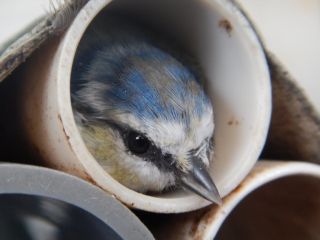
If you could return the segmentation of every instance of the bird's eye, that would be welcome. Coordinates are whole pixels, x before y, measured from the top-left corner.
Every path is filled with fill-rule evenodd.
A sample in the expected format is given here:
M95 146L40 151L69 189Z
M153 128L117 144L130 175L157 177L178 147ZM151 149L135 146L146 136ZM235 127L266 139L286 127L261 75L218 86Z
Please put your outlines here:
M127 142L128 148L132 153L137 154L142 154L147 152L149 148L151 143L150 142L146 137L141 134L137 132L132 131L128 133Z

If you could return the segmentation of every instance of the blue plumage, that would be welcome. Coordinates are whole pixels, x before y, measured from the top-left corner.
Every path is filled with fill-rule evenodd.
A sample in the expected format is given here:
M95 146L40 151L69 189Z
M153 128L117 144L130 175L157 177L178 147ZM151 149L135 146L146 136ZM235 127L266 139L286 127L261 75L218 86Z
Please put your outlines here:
M106 85L105 90L93 93L107 104L105 111L112 111L113 108L134 114L137 117L144 119L162 118L168 120L180 120L187 123L191 120L187 118L195 116L200 117L205 107L210 106L210 102L201 88L200 83L195 74L180 62L173 56L163 50L158 46L154 44L140 31L131 26L127 32L128 25L121 25L123 28L119 31L119 24L116 29L111 26L105 26L100 29L96 25L94 29L90 29L88 35L91 39L84 38L82 41L86 42L78 58L82 60L77 63L74 71L76 82L72 82L73 92L81 94L81 86L93 81ZM90 101L83 99L81 103L83 105L82 109L90 109L90 112L94 112L98 115L107 114L94 106L90 105ZM81 76L77 75L81 72Z

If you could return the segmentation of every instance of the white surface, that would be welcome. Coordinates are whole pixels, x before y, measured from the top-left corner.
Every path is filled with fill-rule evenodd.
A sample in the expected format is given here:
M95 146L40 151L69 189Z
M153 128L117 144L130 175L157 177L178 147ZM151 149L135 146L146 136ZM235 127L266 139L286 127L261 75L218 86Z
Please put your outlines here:
M305 92L320 114L320 1L318 0L252 0L236 0L240 3L251 18L265 40L266 45L269 50L278 56L288 70L296 79L300 86Z
M11 41L22 33L37 20L45 15L49 8L48 7L49 0L1 0L0 3L0 52L8 42Z
M299 84L303 89L317 109L320 113L320 34L320 0L267 0L237 0L243 7L252 19L262 35L269 50L275 53L297 80ZM0 52L6 43L14 38L17 34L22 33L24 29L46 13L49 0L1 0L0 5Z

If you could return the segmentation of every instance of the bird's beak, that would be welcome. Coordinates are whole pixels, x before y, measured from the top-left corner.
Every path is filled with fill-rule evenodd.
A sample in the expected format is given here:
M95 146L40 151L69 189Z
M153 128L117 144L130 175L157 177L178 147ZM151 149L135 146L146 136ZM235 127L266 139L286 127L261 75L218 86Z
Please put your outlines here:
M193 158L191 161L191 167L189 172L183 175L181 179L183 187L184 187L190 190L208 200L214 203L216 203L220 205L222 202L220 195L217 188L214 183L211 177L207 171L205 166L201 160L197 158Z

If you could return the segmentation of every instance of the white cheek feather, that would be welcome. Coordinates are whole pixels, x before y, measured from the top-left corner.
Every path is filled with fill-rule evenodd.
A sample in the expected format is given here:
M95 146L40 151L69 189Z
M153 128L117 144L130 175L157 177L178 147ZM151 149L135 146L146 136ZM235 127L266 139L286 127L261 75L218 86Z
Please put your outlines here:
M104 169L117 180L127 187L140 192L153 191L159 192L171 186L175 186L176 182L174 174L160 171L156 165L129 152L124 144L122 139L117 132L111 129L105 129L98 127L98 132L85 133L84 128L79 127L90 151ZM190 167L189 157L188 155L190 150L200 148L195 154L208 166L209 162L206 152L208 148L208 140L212 135L214 127L212 114L208 113L200 118L191 119L189 131L182 123L177 122L159 121L145 121L141 125L139 120L132 115L125 116L123 121L130 122L131 127L146 134L155 144L165 152L173 154L177 160L177 167L186 172Z
M175 185L175 178L172 173L168 173L160 172L159 170L153 163L149 162L127 152L122 152L118 160L121 165L126 168L128 175L122 178L123 184L132 189L140 192L153 191L161 191L170 186Z
M142 121L138 119L133 115L129 114L125 114L121 116L121 121L129 123L132 128L136 130L146 134L157 146L162 147L168 146L170 145L174 145L181 142L186 138L186 134L185 129L182 123L178 122L169 121L165 121L152 119L145 119Z
M128 152L123 144L122 140L118 139L118 144L123 146L123 151L120 151L117 161L121 167L126 169L126 176L122 176L121 181L123 184L132 189L140 192L153 191L161 191L168 187L175 185L175 178L173 173L168 173L162 172L152 163L142 159L139 157Z
M202 160L206 166L209 166L210 160L208 157L206 152L209 147L208 144L210 144L209 140L213 134L214 128L214 123L212 110L208 111L206 115L205 113L200 120L200 121L195 123L195 129L197 129L194 134L197 143L200 142L200 144L203 143L203 140L208 139L205 143L201 146L196 154Z
M212 110L207 112L198 120L196 120L191 123L192 129L194 129L193 134L194 134L195 144L199 146L199 145L203 140L211 137L213 133L214 129L214 122L213 117Z
M171 173L166 173L160 172L158 168L156 166L149 162L145 162L144 167L140 168L142 167L137 166L136 168L141 181L140 189L142 189L142 191L152 190L153 191L161 191L170 186L174 186L176 184L174 175Z
M126 186L132 189L140 192L151 191L161 191L168 187L175 185L175 178L173 173L166 173L159 170L153 163L143 159L129 152L123 142L122 138L115 132L111 129L103 129L98 127L88 132L83 128L80 127L83 136L90 151L104 169L117 180ZM145 133L160 148L164 151L175 155L179 163L178 166L183 170L187 170L189 166L188 156L188 152L192 149L200 148L196 154L208 166L209 160L206 155L207 143L203 141L210 138L214 128L212 112L209 112L200 118L194 118L190 123L190 130L186 133L186 128L183 124L178 122L159 121L144 121L142 125L139 120L132 115L121 116L125 122L130 122L131 127Z
M99 163L101 167L113 177L124 185L132 189L140 192L151 191L161 191L168 187L175 185L175 178L173 174L161 172L152 162L150 162L130 153L124 144L121 137L116 132L109 128L104 129L99 127L87 128L80 126L80 130L85 141L86 145L91 153Z
M146 134L157 146L164 150L171 153L183 154L192 149L199 147L203 140L212 136L214 128L213 117L212 110L208 109L201 118L195 117L191 119L190 126L190 131L186 132L186 127L182 122L178 122L158 120L155 121L154 119L150 120L146 119L142 121L138 119L132 114L124 114L120 116L120 121L129 123L132 128L136 130Z
M209 160L206 154L207 143L203 144L205 139L210 139L213 133L214 127L212 108L208 108L202 116L201 118L195 117L191 119L189 131L186 131L186 127L183 122L179 122L156 120L144 120L143 123L133 115L127 114L122 115L120 120L124 122L130 122L131 127L147 135L156 145L164 151L175 155L178 159L184 169L188 168L188 157L187 153L192 149L198 148L202 143L203 146L197 155L201 158L206 165L209 165Z

